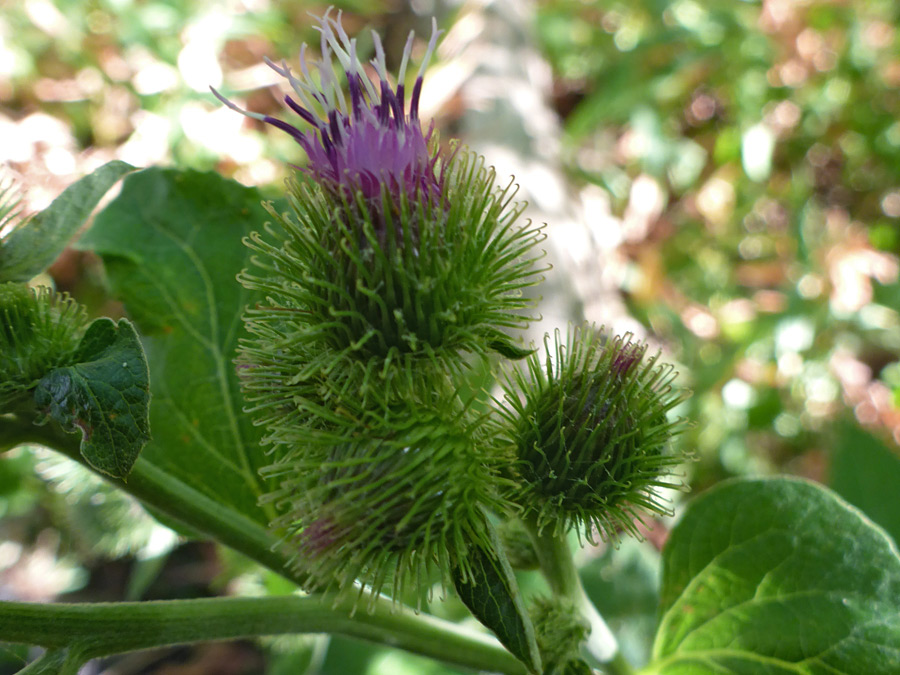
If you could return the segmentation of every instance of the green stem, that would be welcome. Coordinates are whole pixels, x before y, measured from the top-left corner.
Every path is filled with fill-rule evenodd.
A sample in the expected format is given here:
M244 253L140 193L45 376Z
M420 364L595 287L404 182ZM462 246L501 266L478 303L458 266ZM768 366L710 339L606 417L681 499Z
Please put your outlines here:
M66 669L72 670L73 665L70 660L68 651L61 649L53 649L47 651L42 655L22 669L17 672L17 675L59 675L66 672ZM77 666L82 664L78 664L74 666L77 673Z
M379 597L375 604L374 613L348 617L353 607L330 605L331 600L307 598L318 603L318 613L305 613L305 632L339 632L441 658L448 657L454 664L469 659L470 667L512 673L523 672L522 665L493 638L466 630L455 624L412 612L387 598ZM106 480L172 520L238 551L267 568L302 586L306 580L304 575L288 565L277 547L277 541L260 523L213 500L140 458L124 481L100 474ZM0 416L0 451L28 443L49 447L87 466L80 454L80 441L77 434L66 434L52 424L40 427L13 416ZM13 641L12 634L5 631L6 614L0 617L0 633L5 641ZM44 628L60 636L67 636L67 630L54 623ZM71 608L78 605L33 607L35 611ZM51 645L33 641L26 632L18 633L26 643ZM140 607L146 603L120 603L114 607ZM454 646L450 651L438 648L442 641ZM174 633L176 641L184 642L185 632ZM278 598L261 598L257 602L264 604ZM227 639L224 634L219 637L200 637L196 639ZM315 619L327 618L323 624L315 624ZM264 634L254 629L245 635ZM190 627L188 620L179 630ZM116 627L114 633L125 632Z
M589 654L609 672L615 675L629 675L634 672L619 651L618 643L602 617L588 597L584 589L567 540L565 536L555 536L550 527L540 528L535 519L525 519L524 524L533 542L540 566L554 594L571 601L582 615L589 623L591 631L585 645Z
M235 510L226 507L139 457L129 475L123 479L113 478L104 474L99 474L103 479L135 497L143 503L190 530L198 531L243 554L301 586L306 582L305 576L287 567L284 558L276 551L277 541L260 523ZM0 449L22 444L36 444L51 448L86 466L93 471L81 455L79 435L64 433L53 423L40 426L13 417L0 419Z
M285 596L256 598L220 598L189 600L83 604L49 604L0 602L0 633L5 641L39 645L51 650L65 648L76 653L84 660L143 649L198 642L244 638L256 636L307 633L332 633L392 646L462 667L518 675L525 674L525 666L489 636L471 633L456 625L407 611L393 611L390 605L381 605L371 614L360 612L351 618L352 600L338 605L320 597Z
M618 650L612 661L607 664L604 664L606 671L612 675L632 675L636 672L630 663L625 658L621 651Z

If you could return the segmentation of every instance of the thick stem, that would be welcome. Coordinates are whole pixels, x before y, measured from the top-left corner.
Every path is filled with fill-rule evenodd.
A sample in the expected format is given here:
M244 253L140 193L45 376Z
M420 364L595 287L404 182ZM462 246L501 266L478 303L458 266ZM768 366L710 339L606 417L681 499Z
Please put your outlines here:
M276 550L276 540L259 522L226 507L153 465L139 458L127 478L119 479L102 474L98 474L108 482L137 498L141 502L190 530L198 531L255 560L266 567L302 586L306 581L305 576L287 567L284 559ZM90 468L80 454L80 440L78 434L65 433L52 423L40 427L13 417L0 418L0 449L31 443L51 448Z
M38 645L53 649L68 648L86 660L135 650L206 641L227 640L257 636L305 633L334 633L396 647L462 667L518 675L525 674L525 666L489 636L471 633L456 625L406 611L393 611L389 603L378 606L372 614L361 612L350 618L351 601L336 606L328 599L313 596L306 597L287 596L255 598L220 598L189 600L83 604L48 604L0 602L0 633L5 641Z
M619 652L617 640L585 592L566 537L553 535L552 528L539 528L535 519L525 519L524 524L532 540L542 570L554 594L570 600L590 625L590 634L585 644L588 653L609 672L615 675L628 675L634 671Z

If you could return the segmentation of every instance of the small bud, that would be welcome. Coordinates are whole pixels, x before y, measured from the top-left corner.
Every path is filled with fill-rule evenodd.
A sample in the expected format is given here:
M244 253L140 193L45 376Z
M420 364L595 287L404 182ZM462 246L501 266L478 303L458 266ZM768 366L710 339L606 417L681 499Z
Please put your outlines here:
M0 414L9 409L17 402L31 397L40 380L51 370L68 364L88 323L85 309L64 294L57 294L46 288L32 289L22 284L9 282L0 285Z
M675 375L671 366L658 363L658 355L645 359L646 345L632 341L630 335L612 338L588 325L571 331L563 345L557 332L552 350L546 337L544 363L539 355L529 356L526 372L518 371L504 383L505 395L500 411L506 428L505 432L517 455L513 473L517 486L508 497L525 510L524 517L536 518L539 529L549 525L559 535L574 526L592 542L594 528L604 537L615 537L618 529L637 535L635 520L641 520L641 512L664 514L669 512L657 489L682 487L666 479L674 466L685 459L666 450L671 437L682 429L682 420L670 422L666 414L687 395L672 386Z

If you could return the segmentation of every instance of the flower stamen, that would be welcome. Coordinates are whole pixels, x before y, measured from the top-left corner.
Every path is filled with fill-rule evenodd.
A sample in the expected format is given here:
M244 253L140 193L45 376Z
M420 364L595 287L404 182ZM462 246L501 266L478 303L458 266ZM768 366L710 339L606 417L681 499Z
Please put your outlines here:
M433 140L433 124L423 131L419 118L419 106L424 75L441 33L433 20L432 33L415 81L407 111L404 80L411 56L414 36L411 32L404 49L396 87L392 87L387 71L384 47L378 35L373 32L375 55L371 62L378 79L375 83L365 71L357 53L357 41L347 35L341 24L341 13L332 19L327 12L319 21L318 30L321 36L321 59L313 64L318 72L318 83L307 66L305 44L300 51L300 77L295 76L283 60L279 66L266 58L267 65L288 82L293 94L283 96L284 104L312 129L304 130L275 117L245 111L214 90L216 97L231 109L288 133L306 152L309 161L302 170L329 189L351 198L359 190L367 200L380 201L382 184L386 184L391 195L397 200L401 193L423 199L433 206L440 201L442 178L437 169L442 152ZM349 93L348 104L338 71L343 71Z

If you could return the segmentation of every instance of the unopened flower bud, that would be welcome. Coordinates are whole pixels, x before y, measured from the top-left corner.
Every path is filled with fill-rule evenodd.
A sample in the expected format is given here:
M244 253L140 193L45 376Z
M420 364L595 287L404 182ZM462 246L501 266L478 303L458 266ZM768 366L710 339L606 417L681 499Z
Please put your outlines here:
M299 453L265 470L281 484L279 489L267 497L283 515L272 524L283 534L287 550L294 554L297 567L310 575L309 588L319 590L331 587L346 591L357 581L367 585L373 596L386 586L397 599L407 587L428 588L436 570L447 570L462 557L468 544L484 539L482 508L497 508L497 460L486 454L489 443L478 443L478 421L464 418L467 412L448 420L438 413L407 410L394 416L395 423L370 418L371 426L331 448Z
M0 414L20 399L30 397L41 379L51 370L68 364L88 323L85 309L64 294L57 294L45 287L32 289L22 284L9 282L0 285Z
M591 326L571 330L565 343L557 332L553 347L545 340L546 354L529 356L525 371L518 371L506 381L502 412L509 441L515 448L517 459L513 468L517 486L508 496L524 510L524 517L535 519L539 528L551 527L560 535L574 526L591 541L595 529L604 537L615 536L619 529L634 534L642 513L668 513L659 489L682 487L668 479L674 467L685 459L669 451L669 439L683 427L681 420L669 421L668 413L686 394L672 385L675 375L671 366L658 363L658 355L646 358L646 345L633 341L630 335L612 338Z

